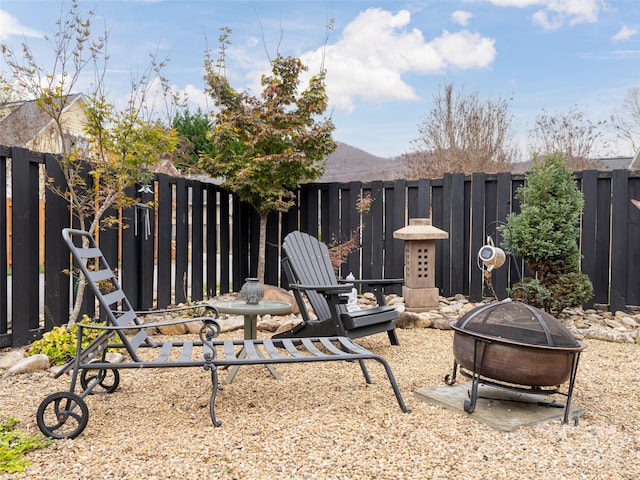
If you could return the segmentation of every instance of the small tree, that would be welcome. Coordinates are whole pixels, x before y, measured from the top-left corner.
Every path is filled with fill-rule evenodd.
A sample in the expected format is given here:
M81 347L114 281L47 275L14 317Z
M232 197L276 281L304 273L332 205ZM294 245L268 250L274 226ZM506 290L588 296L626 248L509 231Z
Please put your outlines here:
M522 286L526 292L527 302L550 312L560 313L563 309L581 305L592 296L592 284L588 277L580 271L580 261L581 257L578 246L580 216L584 201L582 195L566 166L566 159L562 154L558 153L534 161L531 172L527 175L526 184L518 189L516 196L521 202L521 212L509 214L508 221L509 230L501 228L506 252L516 256L521 256L527 263L534 277L523 279Z
M628 142L633 152L636 153L640 148L640 87L632 87L628 92L622 104L621 112L615 116L615 127L618 133L619 137Z
M174 118L172 124L179 137L178 146L174 154L173 164L182 172L195 172L200 171L200 161L201 157L211 157L215 156L215 149L212 141L209 137L209 132L212 130L213 126L210 116L199 108L195 112L185 109L178 113Z
M460 93L454 94L453 84L446 84L434 97L434 106L423 123L419 125L419 137L414 142L416 151L405 156L405 165L408 178L430 178L439 177L446 173L498 172L508 170L512 162L518 158L518 150L512 130L512 117L507 100L503 99L481 101L477 92L469 94Z
M202 167L211 174L225 178L223 185L239 196L240 200L250 203L260 215L259 248L257 276L264 281L266 230L267 216L272 212L286 212L293 204L298 184L316 180L324 172L325 158L337 147L332 138L334 126L330 119L320 117L325 113L328 103L325 87L325 69L310 78L307 88L299 93L300 75L307 69L298 58L278 56L271 62L271 75L263 75L261 82L263 89L260 97L235 91L231 86L225 72L225 55L230 29L222 29L218 62L214 63L207 54L205 58L206 83L217 108L214 127L211 134L216 151L215 156L203 158Z
M106 50L107 34L96 36L92 33L94 11L83 13L75 0L69 10L57 23L58 29L52 37L46 37L54 55L53 65L49 68L37 61L28 44L22 43L22 59L4 43L0 43L0 49L11 72L15 88L33 98L40 109L52 119L62 150L59 161L66 185L60 187L48 186L68 201L72 213L78 220L82 228L94 235L101 226L118 223L118 218L104 215L112 207L128 207L138 200L126 195L125 190L139 182L147 184L152 174L148 171L162 156L170 153L176 146L175 132L164 128L148 107L147 96L154 79L164 80L160 73L166 62L156 62L155 56L145 71L137 78L133 79L129 101L124 109L118 109L106 96L105 75L108 57ZM87 103L86 108L85 141L80 142L70 136L63 114L81 77L88 69L94 76L93 90L85 96ZM79 318L85 284L85 279L81 276L77 291L76 302L68 323L73 323Z
M557 152L562 153L566 159L567 166L572 171L584 170L598 167L590 158L598 145L605 140L602 128L606 125L607 121L599 121L595 123L586 118L581 110L577 106L573 106L568 112L552 115L543 110L536 118L535 127L530 133L529 138L530 150L536 155L551 155Z

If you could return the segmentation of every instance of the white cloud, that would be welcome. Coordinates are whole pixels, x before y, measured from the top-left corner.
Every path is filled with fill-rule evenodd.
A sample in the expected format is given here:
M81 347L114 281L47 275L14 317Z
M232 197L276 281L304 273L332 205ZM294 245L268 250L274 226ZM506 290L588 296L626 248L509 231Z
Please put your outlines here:
M494 46L494 40L486 37L483 37L479 34L466 31L455 33L450 33L444 30L443 34L432 42L436 51L450 64L458 68L468 69L469 68L482 68L487 67L491 64L495 57L496 53Z
M543 7L532 15L533 22L545 29L556 29L562 27L566 22L570 25L574 25L582 23L593 23L597 21L600 11L605 5L604 0L489 0L493 5L501 7L516 7L520 8L531 7Z
M0 38L6 40L12 36L20 36L36 38L42 38L45 36L36 30L21 25L17 18L14 17L5 11L0 9Z
M441 73L449 67L460 68L487 68L497 56L493 39L465 31L451 33L447 31L430 41L426 41L419 29L409 29L410 13L403 9L396 14L377 8L372 8L362 12L343 30L341 38L333 44L325 46L324 60L327 71L327 90L331 104L341 110L348 112L354 111L356 99L363 99L370 102L411 101L419 99L414 88L402 79L403 74L414 72L428 75ZM317 72L323 57L323 50L318 50L301 55L302 62L310 67L310 73Z
M611 38L615 42L624 41L629 39L634 36L638 33L638 29L629 27L625 25Z
M464 69L474 69L489 68L496 56L494 39L464 30L457 32L443 31L441 35L427 41L419 29L410 27L411 15L406 9L395 13L378 8L371 8L362 12L344 28L338 40L321 48L297 55L309 69L302 77L302 86L306 85L309 77L318 72L323 62L327 72L326 86L331 107L349 113L353 112L359 99L371 103L383 103L393 101L419 101L415 88L404 80L403 75L413 73L428 75L440 74L449 68ZM241 81L252 94L260 94L260 75L267 73L269 67L262 58L257 62L248 53L240 55L243 47L231 47L233 54L229 53L229 58L243 58L243 64L238 66L237 72L245 72L242 77L236 76L232 84ZM192 90L189 95L191 101L201 104L205 102L205 97ZM230 73L233 78L233 67Z
M471 12L461 10L457 10L452 13L451 17L452 17L453 21L463 26L467 26L472 16Z

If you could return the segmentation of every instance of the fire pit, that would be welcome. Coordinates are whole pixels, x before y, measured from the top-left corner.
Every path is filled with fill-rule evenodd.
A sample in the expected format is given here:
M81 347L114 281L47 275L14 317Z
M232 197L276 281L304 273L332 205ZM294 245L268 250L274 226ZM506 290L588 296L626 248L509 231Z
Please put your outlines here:
M463 375L472 378L471 398L464 403L464 410L471 414L475 409L479 383L549 395L558 394L566 396L564 423L568 422L571 400L580 353L587 346L574 338L561 322L551 315L528 305L507 299L502 301L478 307L470 311L450 326L454 329L453 351L455 360L452 375L445 376L445 382L451 386L455 382L459 365ZM568 391L564 394L559 387L569 380ZM549 406L563 406L554 402Z

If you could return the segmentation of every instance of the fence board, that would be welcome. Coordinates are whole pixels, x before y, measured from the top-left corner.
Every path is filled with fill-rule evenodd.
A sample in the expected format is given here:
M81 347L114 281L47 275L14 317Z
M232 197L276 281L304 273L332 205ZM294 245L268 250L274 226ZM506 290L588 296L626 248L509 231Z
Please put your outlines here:
M628 204L627 237L627 275L625 283L626 287L626 305L640 305L640 274L639 270L640 262L640 209L631 205L629 200ZM628 178L628 199L640 199L640 179L636 178Z
M350 196L348 200L348 221L343 221L346 225L346 233L343 228L344 239L349 240L353 234L357 234L356 241L358 248L361 244L361 236L359 230L359 226L361 221L360 214L358 210L358 206L362 189L362 182L351 182L349 185ZM346 264L341 270L342 278L346 277L349 273L353 273L356 278L362 278L361 267L361 248L359 248L348 256Z
M216 296L218 291L218 276L217 272L218 268L218 240L217 236L219 216L217 211L218 197L218 190L213 184L206 184L206 201L207 205L206 212L206 250L207 254L206 273L206 293L208 298Z
M13 148L11 152L12 160L12 204L13 208L12 221L13 242L12 275L12 319L22 319L12 323L12 342L21 345L27 344L38 337L42 332L39 323L39 307L40 303L39 286L39 223L38 219L39 201L39 164L44 161L43 155L34 153L24 149Z
M385 229L383 237L384 239L384 267L383 278L400 278L404 277L404 241L393 237L393 232L402 228L407 225L406 212L406 181L402 180L395 180L390 188L385 188L385 199L389 198L387 195L392 193L393 202L391 206L385 205ZM401 294L401 286L389 286L385 292L392 293Z
M7 170L8 158L11 154L8 148L0 146L0 225L2 231L0 234L0 348L9 347L12 343L12 338L9 333L8 314L8 299L7 295L8 283L7 275L8 269L8 255L4 252L8 252L8 238L9 230L7 227L7 193L6 189L7 183L7 178L6 174Z
M157 234L157 282L156 286L157 296L157 308L165 308L172 303L171 292L172 280L173 238L173 222L172 218L173 204L173 186L170 182L168 176L164 174L159 174L157 184L157 232L153 232Z
M592 170L582 172L581 185L584 201L581 230L581 252L582 256L581 267L581 271L593 279L598 273L596 269L596 252L597 212L598 207L597 200L598 172ZM585 307L590 308L594 306L595 295L585 304Z
M320 189L318 184L311 184L302 186L296 213L296 217L299 217L299 226L300 230L313 236L318 238L320 229L319 204ZM303 204L305 207L304 212L301 207Z
M280 247L281 241L279 235L279 215L275 212L271 212L268 216L267 224L265 252L266 260L265 266L265 283L271 285L279 285L279 263ZM270 266L266 269L266 265Z
M137 234L140 251L140 283L139 287L141 291L139 299L140 301L140 309L145 310L153 309L155 282L154 284L155 272L155 260L156 256L155 247L155 237L152 232L155 232L155 219L153 203L154 197L154 193L139 193L140 206L137 209L136 216Z
M486 175L483 173L477 173L472 175L471 198L471 254L474 263L477 258L477 253L484 244L485 240L485 226L484 222L485 210L485 197ZM481 269L471 267L470 285L469 290L470 300L476 302L481 300L484 295L483 284L484 280Z
M220 253L220 293L222 294L230 292L230 256L231 252L230 235L230 196L224 189L220 194L219 210L220 214L219 231L220 245L219 249Z
M242 204L237 197L234 196L232 201L233 211L233 215L231 219L232 235L232 251L234 259L231 265L232 275L232 291L239 291L245 280L248 275L249 267L249 263L252 253L249 247L249 226L253 221L246 211L246 205ZM255 253L252 257L255 258Z
M44 274L45 286L44 311L44 327L47 332L54 327L66 323L69 313L69 296L71 264L71 259L61 235L61 230L69 226L70 214L66 200L49 189L45 190L45 204L48 211L45 222L45 252L46 266ZM45 157L45 164L47 175L55 185L64 185L64 175L56 158L48 153ZM0 295L3 290L0 286ZM0 180L1 184L5 183Z
M136 217L137 209L134 207L123 209L122 216L122 221L125 228L122 231L121 238L122 250L120 270L120 282L132 306L136 310L141 310L141 289L139 288L141 276L140 275L140 267L141 245L138 241L138 223ZM131 187L124 191L129 197L133 198L136 194L135 188Z
M363 187L363 195L369 195L371 204L369 210L363 214L362 249L362 261L361 278L366 279L371 279L382 278L383 272L383 254L382 256L383 242L374 242L374 238L382 238L383 232L383 182L378 181L370 184L370 188Z
M450 182L444 184L450 188L448 194L445 189L445 198L449 198L448 206L449 210L450 226L449 230L450 236L450 291L457 293L464 293L465 289L464 285L465 275L464 265L465 251L465 237L464 174L454 174L450 176Z
M629 202L628 198L628 172L625 170L617 170L613 172L612 191L612 214L611 250L612 254L611 265L611 269L610 304L613 311L624 310L626 304L626 287L625 283L627 276L627 264L628 260L627 255L627 223Z
M445 296L450 296L451 294L448 282L449 276L445 277L445 271L444 264L448 265L449 257L449 245L450 239L436 240L436 249L435 282L436 286L440 288L440 293ZM432 213L431 212L432 225L437 228L449 232L448 228L445 228L443 217L444 200L443 195L443 180L432 181L431 197Z
M193 182L191 190L191 215L190 228L191 232L190 245L191 284L189 301L198 301L203 299L204 288L203 283L204 257L205 252L204 241L204 207L203 190L205 185L199 182Z
M187 301L187 282L188 276L189 254L189 186L187 182L184 178L176 178L175 185L176 192L175 197L176 206L175 211L175 223L176 227L175 240L174 293L174 301L176 305Z
M506 224L508 216L511 212L512 202L511 173L497 173L497 202L496 219L499 224ZM498 269L493 273L495 292L500 300L508 296L507 291L509 279L509 266Z

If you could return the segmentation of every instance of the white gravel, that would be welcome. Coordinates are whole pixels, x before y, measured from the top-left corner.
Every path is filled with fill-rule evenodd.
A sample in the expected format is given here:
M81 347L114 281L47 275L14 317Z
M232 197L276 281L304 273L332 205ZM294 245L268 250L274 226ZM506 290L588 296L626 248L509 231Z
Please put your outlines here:
M416 400L412 393L419 388L440 385L452 366L452 332L432 329L399 330L401 347L391 347L385 334L359 339L359 343L389 360L411 413L402 414L381 366L368 362L375 385L366 386L358 365L343 362L283 365L277 367L284 381L275 381L263 366L242 367L234 382L217 395L217 415L224 425L214 428L207 411L211 385L209 374L197 369L121 371L121 385L114 394L89 396L89 425L76 440L55 441L51 447L27 454L32 464L24 473L0 476L9 479L110 479L405 479L640 479L640 346L589 340L582 355L573 398L574 404L587 408L578 426L551 423L505 433L474 421L472 417ZM34 435L39 434L35 419L36 408L47 394L68 388L68 378L53 379L49 372L0 378L0 413L12 414L21 421L18 427ZM222 335L224 339L238 336L238 331Z

